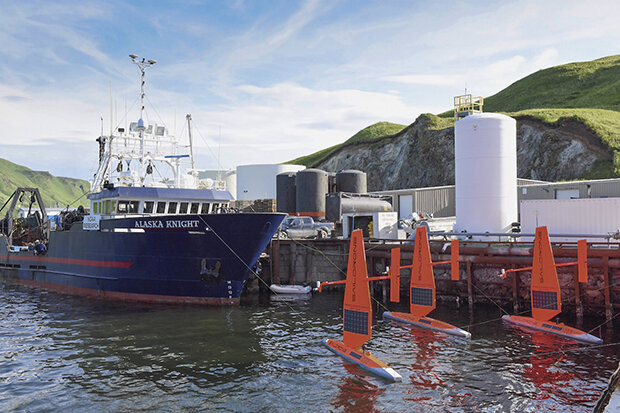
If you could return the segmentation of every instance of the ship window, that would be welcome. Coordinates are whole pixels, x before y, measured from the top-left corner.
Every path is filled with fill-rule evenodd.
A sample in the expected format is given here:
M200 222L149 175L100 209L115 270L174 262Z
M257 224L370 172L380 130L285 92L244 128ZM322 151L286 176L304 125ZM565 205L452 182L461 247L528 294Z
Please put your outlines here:
M154 202L152 201L145 201L144 204L143 209L143 213L149 213L149 214L153 212Z
M131 132L138 132L138 123L136 122L131 122L130 124L130 128L129 128Z
M128 213L138 213L139 207L139 201L129 201L128 204Z
M161 214L165 213L166 203L167 202L158 202L157 204L157 208L156 212L159 214Z
M104 206L104 212L105 214L109 214L110 212L110 208L111 202L110 200L106 200Z
M189 204L188 202L181 202L180 205L179 213L182 214L186 214L188 210Z
M116 201L114 200L115 201L111 201L111 207L109 211L111 212L109 213L114 213L114 212L116 209Z
M158 126L156 130L156 135L159 136L163 136L164 134L165 127L161 126Z
M128 209L129 201L119 201L118 203L118 207L117 212L120 213L127 213L128 211Z
M98 213L98 203L94 202L93 205L93 213L96 214Z
M207 214L209 213L209 209L210 205L209 203L203 203L202 206L201 214Z
M152 134L153 128L153 126L152 125L148 125L148 127L145 132L145 133L150 134Z
M190 213L193 214L197 214L199 210L200 204L198 203L192 203L191 206Z
M176 214L177 212L177 207L178 203L176 202L170 202L168 208L168 213Z
M218 213L219 211L219 204L217 203L215 203L213 204L212 213Z

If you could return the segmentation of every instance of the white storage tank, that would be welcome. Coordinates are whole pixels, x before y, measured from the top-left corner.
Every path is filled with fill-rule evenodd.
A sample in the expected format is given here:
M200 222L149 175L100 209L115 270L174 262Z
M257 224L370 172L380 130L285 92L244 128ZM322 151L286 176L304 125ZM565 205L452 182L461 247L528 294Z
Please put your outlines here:
M269 164L253 164L251 165L242 165L237 167L237 200L276 199L276 177L279 173L292 171L295 172L305 169L305 166L301 165Z
M518 221L516 139L516 121L512 118L501 114L491 113L482 113L468 116L455 123L455 165L456 221L455 230L459 232L466 231L470 233L491 232L510 232L512 222Z

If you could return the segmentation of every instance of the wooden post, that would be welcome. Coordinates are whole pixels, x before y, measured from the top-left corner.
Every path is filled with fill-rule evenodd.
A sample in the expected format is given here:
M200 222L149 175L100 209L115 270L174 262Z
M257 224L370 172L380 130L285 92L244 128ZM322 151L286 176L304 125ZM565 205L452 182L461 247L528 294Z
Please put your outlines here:
M520 313L519 312L519 276L517 272L512 273L512 286L513 292L512 290L513 300L513 312L516 314ZM515 265L511 265L510 268L513 269Z
M609 256L605 255L603 258L603 271L604 287L605 309L606 319L609 323L613 317L613 309L611 301L610 293L609 270Z
M573 271L574 279L575 293L575 297L576 315L579 325L583 317L583 309L581 299L581 291L578 274L578 269L576 266Z
M305 278L303 282L308 283L310 276L310 269L312 268L313 260L313 250L309 251L306 251L305 268Z
M290 262L291 260L290 267L290 273L288 279L288 284L294 284L294 282L296 278L296 266L297 256L296 251L297 253L297 247L296 243L292 243L291 245L290 243Z
M472 275L472 265L470 261L467 261L467 275L468 293L468 297L469 309L471 313L473 310L474 299L473 295L473 291L472 282L473 284Z
M271 262L272 266L271 277L271 284L280 284L280 243L279 239L272 243L272 249Z

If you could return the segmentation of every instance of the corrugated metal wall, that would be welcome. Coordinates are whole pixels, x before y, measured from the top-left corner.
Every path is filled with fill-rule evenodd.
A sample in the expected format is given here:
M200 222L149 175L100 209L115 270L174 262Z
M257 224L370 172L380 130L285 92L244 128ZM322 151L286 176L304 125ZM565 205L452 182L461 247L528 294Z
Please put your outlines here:
M620 197L620 179L616 179L547 183L537 181L518 179L518 200L551 199L561 198L562 193L578 190L580 198L603 198ZM431 213L435 217L446 217L455 216L455 186L443 186L439 187L409 189L375 192L376 194L392 196L395 209L400 211L399 203L402 195L407 202L411 199L413 211L420 213Z
M447 186L445 187L427 189L420 189L416 192L414 200L415 211L425 213L432 213L434 217L446 217L455 215L455 186Z

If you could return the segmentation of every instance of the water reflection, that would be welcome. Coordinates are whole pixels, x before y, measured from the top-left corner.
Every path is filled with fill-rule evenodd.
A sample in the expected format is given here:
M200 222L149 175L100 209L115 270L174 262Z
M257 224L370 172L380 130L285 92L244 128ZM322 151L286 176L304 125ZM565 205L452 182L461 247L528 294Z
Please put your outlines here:
M472 327L472 341L374 319L372 337L366 347L404 376L402 383L389 384L333 355L319 343L321 339L342 337L342 294L324 294L300 301L275 302L254 300L235 308L211 308L127 305L80 299L18 287L0 287L0 411L47 411L72 410L121 411L147 410L152 411L330 411L582 411L592 408L617 363L617 347L590 348L541 332L527 332L501 323L497 309L477 306L473 318L476 323L489 322ZM467 309L446 306L436 310L437 317L461 326L471 323ZM606 344L620 340L618 329L614 334L605 336ZM602 320L589 320L591 328Z
M379 396L383 394L386 390L385 386L380 386L367 381L366 376L357 366L347 363L343 363L348 375L344 377L338 386L339 392L332 400L331 404L337 411L350 412L381 412L375 406Z

